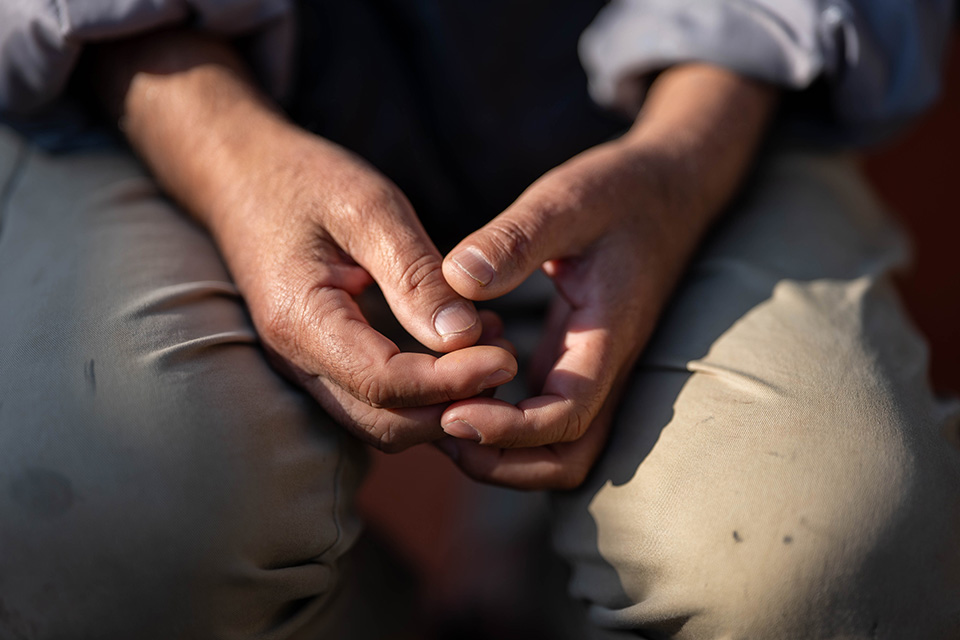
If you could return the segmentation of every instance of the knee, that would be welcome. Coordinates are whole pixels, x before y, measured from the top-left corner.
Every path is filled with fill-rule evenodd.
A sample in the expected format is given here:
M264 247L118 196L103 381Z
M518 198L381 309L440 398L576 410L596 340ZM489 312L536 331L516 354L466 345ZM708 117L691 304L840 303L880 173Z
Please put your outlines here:
M653 637L700 638L899 638L903 637L952 638L960 631L960 504L953 489L960 480L960 459L938 438L935 411L890 411L888 398L863 396L883 394L883 385L860 385L855 411L840 402L829 408L823 396L756 394L741 403L743 383L726 384L716 376L677 376L672 414L654 417L667 427L638 423L616 433L605 457L586 487L559 500L556 541L573 566L572 593L591 603L594 617L603 627L638 630ZM654 406L670 386L647 381L627 405Z
M944 490L955 483L938 486L923 482L922 474L898 472L887 466L852 463L860 477L842 484L839 478L826 471L832 490L798 492L781 478L746 478L740 496L703 495L719 508L681 506L700 510L700 518L681 516L689 525L683 531L667 527L667 535L676 534L653 563L642 561L616 568L645 584L645 599L675 608L686 622L679 637L774 638L888 638L918 637L947 640L960 632L960 555L956 546L958 515L956 501ZM763 496L747 488L749 482L769 483L772 491ZM747 508L740 501L755 501Z
M357 448L316 407L278 382L263 381L274 394L259 409L242 400L243 412L236 412L212 398L210 408L183 413L184 398L160 402L155 411L117 416L80 410L50 429L45 444L23 436L18 444L4 437L5 472L0 475L0 558L0 628L31 637L169 638L190 637L253 637L268 630L294 629L309 619L320 617L338 586L338 562L357 536L359 527L352 513L352 494L359 480L361 462Z
M0 637L12 623L20 626L13 636L127 638L218 637L221 622L234 615L233 635L239 637L299 616L333 589L336 560L352 543L357 527L350 514L351 492L359 471L355 450L313 402L286 384L267 365L240 298L209 238L167 202L129 157L113 155L54 157L31 153L15 194L32 205L8 210L19 218L9 274L36 273L30 285L10 280L11 299L0 319L10 339L2 342L0 420ZM63 182L61 190L42 189L51 180ZM198 624L218 632L194 632ZM46 224L55 212L59 224Z

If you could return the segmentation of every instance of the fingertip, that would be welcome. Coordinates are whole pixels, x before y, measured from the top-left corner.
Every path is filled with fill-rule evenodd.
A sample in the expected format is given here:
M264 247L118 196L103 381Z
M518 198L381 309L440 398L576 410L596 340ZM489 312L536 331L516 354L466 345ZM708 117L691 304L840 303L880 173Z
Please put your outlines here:
M480 319L473 305L466 302L455 302L439 309L434 316L434 329L441 339L448 339L456 337L460 334L470 333L475 328L480 331Z
M416 252L407 250L411 257L398 260L399 264L406 264L402 269L380 266L380 277L374 274L386 300L398 321L412 336L429 349L445 353L475 344L482 331L482 325L479 314L471 301L461 296L446 280L440 255L432 247Z
M509 382L515 377L516 373L515 369L510 370L501 368L488 375L480 384L480 389L481 391L493 388Z
M515 357L508 351L496 346L481 345L458 349L432 360L431 370L425 373L438 387L448 389L447 401L453 402L473 398L514 378L518 370L518 364ZM411 375L407 372L398 370L397 375L401 377Z
M493 281L497 274L495 269L491 262L481 250L473 246L468 246L457 251L450 256L450 260L456 268L482 288L487 286Z
M442 429L447 435L459 440L463 440L477 442L481 442L482 437L475 427L465 420L459 419L447 422L442 424Z
M442 267L444 277L448 283L457 293L470 300L484 300L492 298L503 293L503 277L493 265L493 261L483 252L473 245L457 246L444 260Z
M461 439L499 447L505 444L503 434L508 427L517 423L517 408L501 400L482 397L475 397L452 403L441 416L441 427L447 434Z
M480 315L469 300L455 299L455 301L440 306L434 313L429 327L422 327L425 331L423 335L416 336L425 346L434 351L446 354L476 345L481 338L483 327Z

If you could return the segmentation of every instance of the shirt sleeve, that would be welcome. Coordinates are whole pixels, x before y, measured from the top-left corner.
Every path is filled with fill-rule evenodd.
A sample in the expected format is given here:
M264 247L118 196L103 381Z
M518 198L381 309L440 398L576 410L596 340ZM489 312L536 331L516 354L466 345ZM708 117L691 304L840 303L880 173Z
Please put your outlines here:
M178 24L189 24L201 29L229 37L250 36L247 54L265 88L279 98L287 88L290 81L293 33L291 0L3 0L0 4L0 113L29 114L54 102L63 91L84 46L95 41L126 37L145 31Z
M693 61L710 62L797 92L810 88L814 83L826 85L828 118L837 127L856 131L859 135L847 135L853 139L869 138L895 128L930 105L939 93L939 75L951 24L952 0L615 0L605 7L580 38L580 56L589 78L591 95L602 105L635 112L643 95L636 90L636 78L675 64Z

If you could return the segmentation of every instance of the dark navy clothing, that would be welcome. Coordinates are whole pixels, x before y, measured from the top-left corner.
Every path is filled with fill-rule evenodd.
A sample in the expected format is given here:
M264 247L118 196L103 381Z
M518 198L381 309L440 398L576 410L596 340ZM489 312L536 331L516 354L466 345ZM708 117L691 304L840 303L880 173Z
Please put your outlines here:
M605 2L598 0L492 0L481 3L429 2L414 0L356 0L346 3L300 2L300 45L294 95L288 107L294 119L313 131L358 152L396 182L407 195L439 245L455 242L503 209L537 177L582 150L622 131L629 122L599 108L587 94L587 79L577 57L577 39Z

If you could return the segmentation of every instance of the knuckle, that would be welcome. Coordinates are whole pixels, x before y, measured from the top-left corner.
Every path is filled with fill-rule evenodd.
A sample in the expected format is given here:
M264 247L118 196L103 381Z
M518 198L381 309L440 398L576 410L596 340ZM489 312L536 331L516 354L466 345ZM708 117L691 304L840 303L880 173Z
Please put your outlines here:
M374 418L368 427L368 431L374 438L374 445L377 449L386 453L396 453L399 449L395 431L390 424L383 424L383 421Z
M389 454L398 453L410 447L413 443L407 438L402 437L395 423L391 420L391 416L387 413L377 410L371 416L368 432L374 436L374 440L373 445L379 450Z
M395 430L390 421L384 419L383 412L379 409L368 406L359 406L348 411L344 421L350 430L360 439L367 444L387 453L391 453L400 449Z
M396 453L416 444L415 434L404 428L403 424L393 412L373 407L353 399L352 395L348 394L340 384L330 379L320 380L318 385L313 385L311 393L338 423L344 427L354 436L366 444L388 453Z
M525 256L530 253L533 242L532 238L538 235L535 230L531 231L527 225L522 225L516 221L509 218L505 218L489 228L491 242L496 250L500 252L504 257L513 258Z
M353 387L358 398L373 409L383 409L389 407L391 403L391 399L379 377L368 370L355 374Z
M574 405L568 413L568 418L562 430L561 435L560 442L569 442L579 440L586 432L592 421L590 412L588 408L582 405Z
M438 278L442 278L442 262L438 257L428 254L424 254L412 259L402 257L397 261L401 263L397 271L399 275L397 281L397 292L402 295L414 295L424 287L436 282Z

